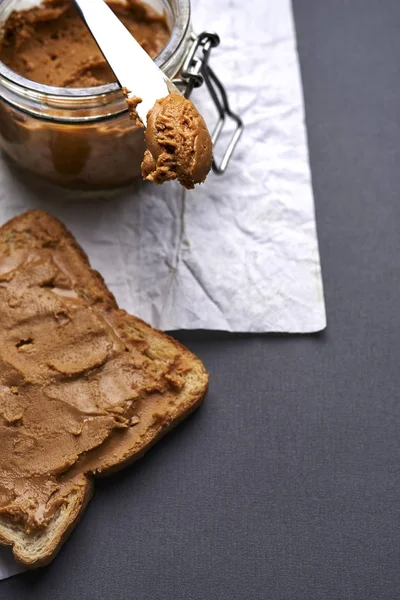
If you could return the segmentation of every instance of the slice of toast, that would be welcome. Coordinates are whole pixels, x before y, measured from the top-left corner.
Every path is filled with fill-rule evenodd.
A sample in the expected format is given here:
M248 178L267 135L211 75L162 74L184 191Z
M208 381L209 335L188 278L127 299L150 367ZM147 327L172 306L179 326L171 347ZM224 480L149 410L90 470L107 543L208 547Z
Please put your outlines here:
M0 543L11 545L16 559L29 567L36 567L50 562L78 520L91 496L94 475L105 475L138 459L163 435L201 403L207 390L208 376L201 361L175 340L121 310L99 274L90 268L88 259L73 237L59 221L41 211L31 211L12 219L0 229Z

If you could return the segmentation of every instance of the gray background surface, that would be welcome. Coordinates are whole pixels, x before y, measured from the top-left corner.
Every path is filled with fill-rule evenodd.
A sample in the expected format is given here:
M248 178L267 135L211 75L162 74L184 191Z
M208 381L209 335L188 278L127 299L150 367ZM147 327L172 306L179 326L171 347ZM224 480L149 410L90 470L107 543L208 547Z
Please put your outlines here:
M396 0L293 0L306 102L307 120L328 316L328 331L318 336L293 337L182 333L176 335L203 359L211 374L210 392L205 406L159 444L141 462L117 476L101 481L83 520L52 565L37 572L24 574L0 583L0 599L212 600L259 599L288 600L397 600L400 596L399 540L400 470L399 334L400 252L400 1Z

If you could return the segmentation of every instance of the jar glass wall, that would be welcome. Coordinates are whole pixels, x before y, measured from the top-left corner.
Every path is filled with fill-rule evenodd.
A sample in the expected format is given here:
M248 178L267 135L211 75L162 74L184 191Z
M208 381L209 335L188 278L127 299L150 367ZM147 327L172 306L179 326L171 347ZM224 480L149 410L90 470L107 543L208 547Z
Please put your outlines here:
M20 76L0 62L0 146L18 165L48 180L66 186L85 189L108 188L126 185L140 174L140 166L144 152L144 139L143 130L132 122L119 86L115 83L89 88L58 88L37 83ZM148 4L165 15L171 31L169 42L163 50L155 59L156 64L171 78L177 75L186 56L191 42L190 13L190 0L147 0ZM21 2L16 0L0 0L0 22L4 22L11 11L17 6L21 11Z

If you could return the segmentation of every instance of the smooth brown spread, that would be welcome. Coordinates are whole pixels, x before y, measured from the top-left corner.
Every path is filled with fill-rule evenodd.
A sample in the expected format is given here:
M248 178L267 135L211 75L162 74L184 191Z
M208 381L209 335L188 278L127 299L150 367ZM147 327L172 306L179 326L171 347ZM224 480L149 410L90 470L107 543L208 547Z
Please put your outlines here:
M79 273L77 266L82 259L78 251L42 228L39 240L33 240L32 232L16 227L8 232L0 251L0 512L23 523L27 532L45 527L73 485L78 485L85 473L101 470L118 460L118 435L137 435L137 439L152 427L157 427L184 381L179 375L179 354L161 358L155 354L149 342L132 324L132 319L122 311L115 310L115 303L87 268Z
M4 24L0 47L0 59L12 70L29 79L44 84L63 87L88 87L113 82L115 78L74 4L71 0L46 0L40 5L27 10L13 11ZM144 3L137 0L128 0L124 4L116 1L108 3L114 12L151 57L157 56L166 45L170 36L170 32L165 17L160 15Z
M185 187L189 189L193 188L196 183L203 183L211 167L212 155L212 142L204 120L191 101L178 94L171 94L158 101L148 114L147 128L145 134L146 150L142 164L142 172L143 178L159 184L176 179Z

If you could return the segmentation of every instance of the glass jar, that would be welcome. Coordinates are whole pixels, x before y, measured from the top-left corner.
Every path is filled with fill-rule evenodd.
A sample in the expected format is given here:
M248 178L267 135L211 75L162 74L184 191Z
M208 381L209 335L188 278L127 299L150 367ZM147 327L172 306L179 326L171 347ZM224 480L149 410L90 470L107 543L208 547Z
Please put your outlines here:
M105 189L126 185L140 174L140 166L144 152L144 140L143 129L134 125L130 119L126 104L118 84L114 83L90 88L58 88L33 82L12 71L0 61L0 146L18 165L48 180L65 186L85 189ZM178 74L193 42L190 21L190 0L146 0L154 9L165 14L171 31L171 36L167 45L155 59L156 64L172 79ZM20 0L0 0L0 22L4 22L12 10L21 8Z

